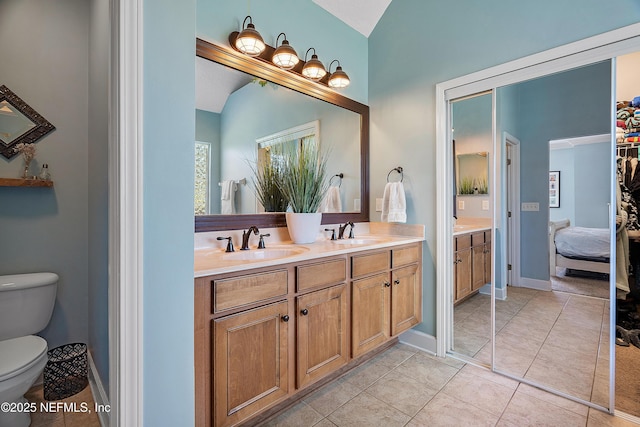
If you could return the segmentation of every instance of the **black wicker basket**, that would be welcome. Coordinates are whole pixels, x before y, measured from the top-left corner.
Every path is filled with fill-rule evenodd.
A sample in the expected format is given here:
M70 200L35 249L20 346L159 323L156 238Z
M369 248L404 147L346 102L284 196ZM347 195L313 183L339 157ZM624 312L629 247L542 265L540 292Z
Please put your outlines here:
M87 371L87 348L86 344L80 343L73 343L54 348L47 353L49 359L44 368L44 399L49 401L54 400L60 400L78 393L84 389L88 384Z

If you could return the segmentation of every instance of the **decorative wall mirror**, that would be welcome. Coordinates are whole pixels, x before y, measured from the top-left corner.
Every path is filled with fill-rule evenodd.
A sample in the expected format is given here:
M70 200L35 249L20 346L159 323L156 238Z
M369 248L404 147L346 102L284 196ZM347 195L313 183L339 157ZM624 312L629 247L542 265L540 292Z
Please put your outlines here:
M20 143L34 143L55 129L54 126L13 92L4 85L0 86L0 152L5 158L9 159L18 154L13 148Z
M196 73L221 73L231 86L222 105L217 107L222 113L218 119L220 134L211 149L206 163L211 171L208 199L209 205L205 215L195 215L195 232L238 229L253 225L264 227L281 227L286 225L284 213L264 212L264 208L257 202L253 193L251 161L258 161L261 138L317 120L319 124L318 141L321 147L328 147L330 156L328 172L330 176L343 174L341 189L344 199L342 213L324 213L323 223L358 222L369 221L369 192L368 187L369 165L369 107L341 95L330 89L278 68L269 63L240 54L230 49L197 39L196 48ZM237 184L234 214L221 214L219 183L233 180ZM198 120L214 109L203 111L197 105L196 128L203 129ZM198 86L197 99L208 91ZM215 86L223 85L222 78L216 78ZM204 140L199 133L198 145ZM201 76L197 75L197 87Z

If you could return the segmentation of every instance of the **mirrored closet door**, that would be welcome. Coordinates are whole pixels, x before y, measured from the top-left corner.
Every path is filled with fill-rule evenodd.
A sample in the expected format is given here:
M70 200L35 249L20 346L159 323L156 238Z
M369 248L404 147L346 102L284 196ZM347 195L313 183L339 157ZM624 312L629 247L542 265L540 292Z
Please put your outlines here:
M452 169L451 203L455 220L450 238L453 251L452 282L449 298L452 321L447 349L451 355L481 365L530 385L606 410L610 408L611 336L610 303L614 286L610 282L610 256L615 237L612 209L615 199L613 191L615 179L612 128L612 61L602 62L544 76L496 86L491 91L452 97L447 101Z

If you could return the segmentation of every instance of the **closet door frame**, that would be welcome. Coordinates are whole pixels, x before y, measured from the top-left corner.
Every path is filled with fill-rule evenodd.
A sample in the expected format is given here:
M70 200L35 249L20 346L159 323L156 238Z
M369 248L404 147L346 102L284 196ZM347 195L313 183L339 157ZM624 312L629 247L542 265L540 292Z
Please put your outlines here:
M612 60L612 89L615 89L615 57L640 50L640 23L638 23L522 58L448 81L436 84L436 111L437 251L436 290L437 330L436 353L443 358L451 347L452 327L452 307L453 251L451 233L453 226L453 212L451 200L453 189L452 169L453 155L450 149L450 119L451 111L449 101L504 86L568 70L606 60ZM604 408L571 396L563 396L614 414L615 402L615 320L610 325L610 371L609 408ZM610 217L615 219L615 177L612 173ZM610 286L610 313L615 314L615 287ZM495 268L503 268L493 259L492 294L495 294ZM615 253L615 228L611 226L611 253ZM610 281L615 284L615 263L610 264ZM613 117L615 105L615 90L611 90L611 108ZM505 242L493 240L493 245L505 247ZM612 119L612 142L615 135ZM616 145L612 144L612 160ZM491 369L495 371L495 364L493 360ZM502 271L502 277L506 277L506 271ZM497 142L494 135L494 149ZM496 218L494 205L494 223Z

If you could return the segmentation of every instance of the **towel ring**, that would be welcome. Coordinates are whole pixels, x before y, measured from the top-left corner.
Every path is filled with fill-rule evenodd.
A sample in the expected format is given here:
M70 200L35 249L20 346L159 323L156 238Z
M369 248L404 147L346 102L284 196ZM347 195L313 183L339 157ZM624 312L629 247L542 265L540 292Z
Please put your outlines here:
M401 178L400 182L403 182L404 175L403 172L403 168L400 166L390 170L387 176L387 182L389 182L389 178L391 173L394 171L395 171L400 174L401 174Z
M342 181L343 177L344 179L344 175L343 173L339 173L331 177L329 184L331 187L334 178L338 177L340 181L339 182L339 187L341 187Z

